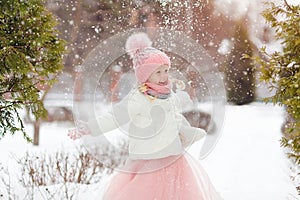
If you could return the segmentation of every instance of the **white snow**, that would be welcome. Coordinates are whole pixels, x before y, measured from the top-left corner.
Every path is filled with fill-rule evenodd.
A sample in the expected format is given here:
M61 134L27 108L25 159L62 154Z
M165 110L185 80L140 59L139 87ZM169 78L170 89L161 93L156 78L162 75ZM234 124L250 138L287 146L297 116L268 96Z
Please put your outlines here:
M280 129L283 122L283 110L279 107L273 107L269 105L259 104L255 103L247 106L226 106L226 117L222 137L211 155L202 162L212 180L225 199L236 200L240 199L247 200L259 200L270 199L274 200L295 199L297 194L289 177L290 173L287 160L279 141L281 137Z
M221 53L219 54L224 55L229 54L232 48L232 42L228 39L223 39L221 42L220 47L218 49L218 53Z
M281 107L259 103L242 106L236 106L226 105L226 118L223 127L222 136L216 147L208 157L200 161L210 177L213 183L225 200L281 200L288 199L290 200L299 199L296 191L295 186L289 177L291 173L289 169L288 161L279 143L281 136L280 129L283 122L283 110ZM24 155L26 151L47 151L51 152L63 148L67 150L73 151L80 142L69 139L66 131L72 127L72 123L52 123L50 124L44 124L41 129L40 142L40 146L36 147L26 143L20 134L13 136L8 135L0 141L0 150L1 154L0 161L3 166L8 166L13 173L17 173L14 157L19 157ZM109 180L110 177L106 177L102 182L92 185L85 185L79 190L78 199L95 199L99 198L104 186ZM201 143L197 143L188 150L193 156L198 157ZM17 195L24 196L24 188L18 188L14 191L19 191ZM28 132L32 132L32 126L27 124L26 128ZM5 199L4 187L1 187L0 192L4 195L1 199ZM61 186L51 186L47 188L50 190L54 187L63 187Z

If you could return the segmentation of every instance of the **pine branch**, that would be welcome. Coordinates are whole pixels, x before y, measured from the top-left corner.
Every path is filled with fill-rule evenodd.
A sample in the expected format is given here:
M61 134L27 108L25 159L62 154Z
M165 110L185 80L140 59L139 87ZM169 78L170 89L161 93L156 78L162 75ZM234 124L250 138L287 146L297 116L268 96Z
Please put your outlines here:
M30 101L23 101L17 100L19 101L10 101L9 104L10 105L0 106L0 111L2 109L6 109L10 107L15 106L17 104L26 105L33 104L36 102Z

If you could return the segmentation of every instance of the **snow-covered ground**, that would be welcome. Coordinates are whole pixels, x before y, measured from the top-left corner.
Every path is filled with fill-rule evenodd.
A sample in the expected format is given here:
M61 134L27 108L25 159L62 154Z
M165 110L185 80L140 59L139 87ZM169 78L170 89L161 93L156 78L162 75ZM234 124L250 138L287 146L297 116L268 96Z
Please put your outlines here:
M200 161L217 189L221 194L225 200L279 200L290 199L288 200L300 199L296 191L295 186L289 178L290 172L288 162L282 148L280 147L279 140L281 136L280 129L283 122L283 111L281 107L256 103L243 106L226 106L226 116L222 131L222 136L213 152L203 160ZM52 123L50 124L44 124L41 129L40 142L40 147L34 147L24 141L21 135L12 136L8 135L0 141L0 150L1 154L0 161L3 166L9 166L9 170L13 170L16 163L14 157L23 156L26 151L53 151L62 148L72 151L79 142L70 140L67 135L67 130L72 127L72 123ZM79 191L78 199L97 199L96 197L100 195L104 184L110 178L108 177L102 182L92 185L86 185L84 190ZM196 143L189 151L195 157L199 156L200 143ZM1 199L5 199L4 187L0 186L0 190L4 195ZM31 125L27 125L27 131L32 131ZM18 189L14 191L20 191L20 196L22 196L23 189Z
M235 200L243 199L244 200L259 200L270 199L274 200L295 199L300 199L295 190L295 188L289 177L290 173L287 160L282 148L280 146L279 140L281 137L280 129L283 122L283 111L280 107L262 104L253 104L239 107L235 106L226 106L226 117L222 137L211 155L202 162L214 183L221 193L224 199Z

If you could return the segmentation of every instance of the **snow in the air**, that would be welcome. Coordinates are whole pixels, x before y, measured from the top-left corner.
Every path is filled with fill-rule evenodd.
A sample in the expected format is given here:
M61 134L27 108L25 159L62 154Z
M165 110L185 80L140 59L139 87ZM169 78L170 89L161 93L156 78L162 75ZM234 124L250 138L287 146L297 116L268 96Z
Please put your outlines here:
M295 174L293 165L286 155L286 150L280 147L281 127L284 122L284 111L283 107L257 102L247 105L239 106L225 105L225 119L222 125L221 136L217 144L211 153L200 162L208 174L215 187L225 200L295 200L300 199L295 188L300 180L293 180L293 177L300 178ZM81 140L73 141L67 135L68 131L75 125L71 122L55 122L51 123L42 123L40 131L40 143L38 147L26 142L20 133L13 136L9 134L0 140L0 200L15 199L32 199L36 200L53 199L59 199L63 196L69 195L69 197L73 195L75 200L96 199L101 199L104 189L114 174L104 173L99 181L88 184L79 184L73 183L42 186L34 188L32 196L28 195L32 188L25 187L21 184L22 172L17 161L28 153L32 155L52 154L60 151L76 153L81 144ZM249 16L250 38L257 47L265 45L256 35L265 24L259 13L264 9L260 1L242 0L215 0L218 11L235 19L240 17L247 12ZM208 43L209 46L219 45L218 52L221 56L228 54L232 47L231 38L223 38L220 44ZM260 97L271 95L264 83L257 83L256 94ZM191 146L188 151L193 157L198 158L202 144L202 140ZM273 41L266 45L268 52L280 51L280 41ZM63 99L72 99L69 96L74 88L68 87L67 82L60 81L66 90ZM164 15L164 25L180 26L180 21L171 21ZM100 34L103 29L108 29L108 25L101 27L92 25L91 27L95 33ZM33 124L25 123L27 132L33 137ZM114 140L118 140L118 130L109 133ZM62 22L71 26L75 26L75 21L71 19ZM175 7L188 6L190 1L185 1L185 5L179 2ZM74 5L65 6L73 12L77 9ZM286 0L291 4L299 4L299 0ZM90 42L96 35L87 38L85 42ZM75 50L74 45L80 44L71 44L68 50ZM116 65L114 70L118 72L122 66ZM73 58L80 60L80 55L76 53ZM71 34L69 30L63 30L63 34ZM62 104L54 98L53 104ZM67 187L69 194L63 193ZM65 103L70 107L73 104L69 102ZM170 2L161 0L162 4ZM106 52L106 56L110 56L110 52ZM115 30L109 31L112 35ZM53 6L58 5L57 1Z
M293 200L299 199L294 184L290 178L292 173L290 169L291 163L287 158L279 142L281 135L281 128L284 113L282 107L257 103L252 103L251 105L239 106L226 105L226 114L221 138L212 153L200 162L207 172L215 186L225 200L264 200L268 199L277 200L282 200L286 199ZM3 166L8 166L12 181L16 183L13 191L18 198L23 199L26 189L21 187L17 182L17 177L20 177L16 161L18 157L23 157L26 152L45 152L52 153L62 149L65 151L75 151L75 147L80 144L80 141L74 141L68 138L67 131L73 126L72 123L46 123L41 126L40 146L36 147L26 143L21 135L7 136L0 141L1 162ZM90 185L72 186L72 183L67 187L80 189L78 193L78 199L96 199L100 197L103 189L113 175L103 176L100 182ZM187 151L195 157L198 158L201 145L201 141L196 143ZM40 191L35 193L37 199L43 199ZM6 195L5 187L0 187L1 194ZM31 125L27 125L26 128L29 132L33 131ZM53 187L61 188L63 186L48 186L49 191ZM44 191L46 187L41 187L40 190ZM116 131L109 134L117 134Z

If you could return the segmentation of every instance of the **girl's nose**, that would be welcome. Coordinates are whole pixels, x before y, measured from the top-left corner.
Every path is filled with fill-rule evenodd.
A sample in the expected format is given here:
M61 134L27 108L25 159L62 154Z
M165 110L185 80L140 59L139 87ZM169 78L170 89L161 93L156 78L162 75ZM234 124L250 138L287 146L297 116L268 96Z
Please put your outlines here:
M166 73L163 73L163 77L166 78L168 78L169 75L168 72L164 72Z
M166 81L168 79L168 75L162 75L161 78L162 81Z

